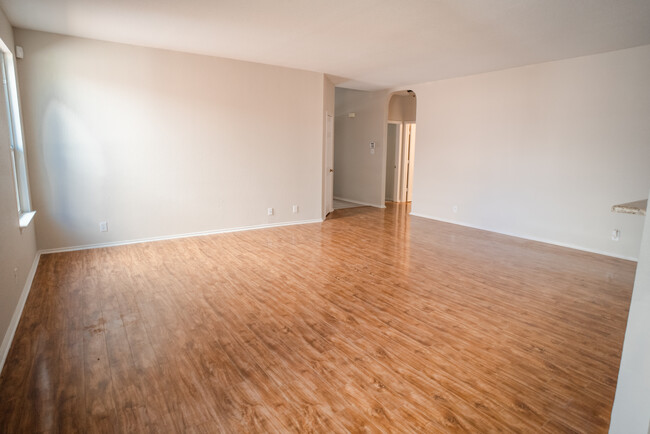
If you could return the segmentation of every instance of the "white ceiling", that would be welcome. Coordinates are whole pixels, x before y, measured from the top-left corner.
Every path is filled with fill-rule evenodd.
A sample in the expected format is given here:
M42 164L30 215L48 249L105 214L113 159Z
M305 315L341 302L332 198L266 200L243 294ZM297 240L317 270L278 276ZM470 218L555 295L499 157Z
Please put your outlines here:
M0 0L0 5L14 26L96 39L238 59L322 72L339 77L339 86L361 89L376 89L393 87L650 44L650 0L273 0Z

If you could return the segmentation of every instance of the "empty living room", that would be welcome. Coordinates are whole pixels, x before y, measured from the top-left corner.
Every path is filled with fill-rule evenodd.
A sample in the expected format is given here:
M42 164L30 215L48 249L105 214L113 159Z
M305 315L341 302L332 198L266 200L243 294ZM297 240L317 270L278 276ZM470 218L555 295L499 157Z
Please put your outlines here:
M650 159L650 0L357 0L318 2L311 0L0 0L0 60L3 82L0 106L0 433L391 433L504 432L650 434Z

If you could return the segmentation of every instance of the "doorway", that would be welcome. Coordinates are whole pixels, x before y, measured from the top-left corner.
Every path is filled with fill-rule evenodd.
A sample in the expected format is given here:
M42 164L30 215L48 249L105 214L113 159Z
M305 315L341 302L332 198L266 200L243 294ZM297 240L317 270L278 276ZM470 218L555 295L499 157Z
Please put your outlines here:
M385 202L412 202L413 184L414 162L416 131L416 96L412 90L394 92L389 99L389 104L386 137L386 151Z
M326 167L325 192L324 196L325 200L325 216L334 210L333 199L334 167L334 118L332 114L326 112L326 140L325 153Z
M401 170L400 161L401 161L400 152L402 148L402 122L396 121L388 121L387 132L386 166L385 199L386 202L399 202L399 183Z

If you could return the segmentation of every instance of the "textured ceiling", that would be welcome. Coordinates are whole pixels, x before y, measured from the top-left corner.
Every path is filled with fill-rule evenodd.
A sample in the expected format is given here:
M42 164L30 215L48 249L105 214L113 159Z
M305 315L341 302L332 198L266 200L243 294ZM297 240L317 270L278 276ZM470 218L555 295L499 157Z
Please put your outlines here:
M14 26L96 39L224 57L322 72L336 76L339 86L361 89L379 89L399 86L650 44L650 0L332 0L324 1L300 0L0 0L0 5Z

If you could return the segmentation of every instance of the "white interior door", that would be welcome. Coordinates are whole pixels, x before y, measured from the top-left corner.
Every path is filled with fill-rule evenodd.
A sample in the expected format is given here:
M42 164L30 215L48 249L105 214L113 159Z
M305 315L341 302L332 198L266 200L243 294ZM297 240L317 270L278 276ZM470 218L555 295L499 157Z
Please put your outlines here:
M326 116L326 147L325 151L326 153L325 158L326 162L325 167L326 172L325 187L325 213L327 214L333 211L333 192L334 170L333 163L334 165L334 146L333 142L334 138L334 119L332 115L328 113Z

